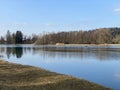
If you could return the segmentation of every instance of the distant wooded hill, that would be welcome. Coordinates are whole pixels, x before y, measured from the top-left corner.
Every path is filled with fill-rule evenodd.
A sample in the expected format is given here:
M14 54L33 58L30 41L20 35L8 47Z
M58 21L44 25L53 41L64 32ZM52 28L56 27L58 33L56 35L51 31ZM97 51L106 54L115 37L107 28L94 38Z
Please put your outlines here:
M102 29L98 29L86 31L75 31L63 32L53 33L45 34L39 37L35 43L38 44L54 44L58 43L73 44L120 44L120 28L100 28Z

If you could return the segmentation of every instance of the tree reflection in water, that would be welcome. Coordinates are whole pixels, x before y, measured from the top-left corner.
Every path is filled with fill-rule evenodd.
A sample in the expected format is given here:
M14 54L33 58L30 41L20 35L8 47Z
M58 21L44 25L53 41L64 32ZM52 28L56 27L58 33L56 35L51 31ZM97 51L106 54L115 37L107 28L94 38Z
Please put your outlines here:
M35 46L31 47L27 46L27 47L22 46L16 47L17 46L11 47L13 46L9 47L5 46L7 47L0 47L0 53L2 53L6 55L7 55L8 60L11 56L17 57L15 58L20 58L24 55L29 54L35 55L36 54L41 56L42 57L49 57L53 58L58 57L70 58L71 57L80 58L80 59L85 57L87 56L91 56L99 60L119 60L120 56L120 48L113 48L109 47L105 48L99 48L101 47L96 48L92 47L93 48L89 47L47 47L49 46L42 48L44 47L33 47Z
M6 52L8 60L9 59L11 55L16 56L16 58L21 58L23 54L23 47L6 47Z

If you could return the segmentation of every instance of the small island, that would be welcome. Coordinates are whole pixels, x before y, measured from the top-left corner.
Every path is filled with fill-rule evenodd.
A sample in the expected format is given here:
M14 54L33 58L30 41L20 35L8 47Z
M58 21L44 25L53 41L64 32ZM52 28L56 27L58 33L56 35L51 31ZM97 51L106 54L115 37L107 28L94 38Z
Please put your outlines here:
M31 66L23 65L12 63L2 60L0 60L0 90L112 90L109 88L107 88L97 84L81 79L76 78L74 77L61 74L60 74L53 72L47 71L47 70L36 67Z

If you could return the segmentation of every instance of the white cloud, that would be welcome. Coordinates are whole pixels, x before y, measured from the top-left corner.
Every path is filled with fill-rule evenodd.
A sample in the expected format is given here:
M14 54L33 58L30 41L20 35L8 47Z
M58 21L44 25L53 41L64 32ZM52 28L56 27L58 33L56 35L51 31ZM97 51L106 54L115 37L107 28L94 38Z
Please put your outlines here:
M119 8L115 8L114 11L115 12L120 13L120 6Z

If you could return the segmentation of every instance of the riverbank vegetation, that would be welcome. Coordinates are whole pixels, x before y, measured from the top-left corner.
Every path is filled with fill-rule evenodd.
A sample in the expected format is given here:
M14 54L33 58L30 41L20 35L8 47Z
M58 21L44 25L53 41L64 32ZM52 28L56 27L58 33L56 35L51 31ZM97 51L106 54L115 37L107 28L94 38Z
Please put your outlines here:
M0 60L0 90L111 90L111 89L103 87L103 86L98 85L91 82L86 81L86 80L74 78L75 77L65 75L52 72L39 68L30 66L28 66L17 64L10 63L6 61Z

